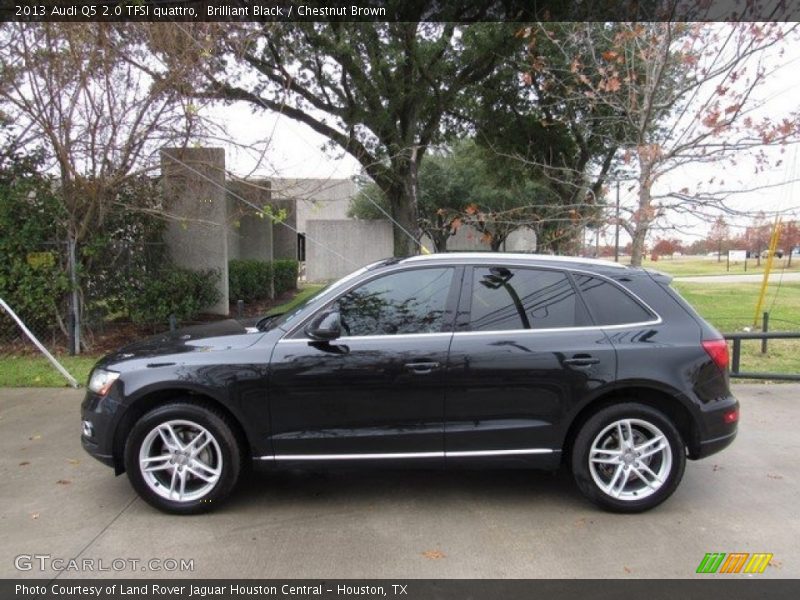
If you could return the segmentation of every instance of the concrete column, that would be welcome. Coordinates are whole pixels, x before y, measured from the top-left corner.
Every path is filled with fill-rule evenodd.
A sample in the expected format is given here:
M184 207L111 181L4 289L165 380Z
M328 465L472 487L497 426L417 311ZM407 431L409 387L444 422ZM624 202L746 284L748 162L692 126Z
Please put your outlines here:
M273 255L275 259L297 259L297 202L293 199L285 199L281 200L273 200L271 203L276 211L286 209L286 218L280 223L275 223L273 227Z
M164 238L175 265L195 270L215 269L220 275L217 285L221 299L206 311L215 314L227 315L229 311L228 276L227 208L225 185L225 156L223 148L163 148L161 152L161 164L166 211L179 219L170 219Z
M261 216L248 202L258 207L269 205L271 197L270 184L269 180L256 180L251 183L245 182L231 182L228 186L229 193L228 202L230 227L228 231L229 241L229 258L254 259L266 261L271 261L273 257L273 234L274 226L271 219L265 215Z

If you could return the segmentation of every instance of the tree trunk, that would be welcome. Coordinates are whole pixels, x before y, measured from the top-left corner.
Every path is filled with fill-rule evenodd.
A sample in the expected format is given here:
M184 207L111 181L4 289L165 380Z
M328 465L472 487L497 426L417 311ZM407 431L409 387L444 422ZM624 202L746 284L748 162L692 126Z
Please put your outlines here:
M402 171L395 170L396 182L386 193L390 203L391 213L393 221L394 255L398 257L415 255L419 253L419 241L420 235L417 214L417 189L416 166L412 163L406 166Z
M651 221L651 207L652 203L650 187L651 183L650 178L650 170L649 166L642 165L639 180L639 194L638 210L633 220L634 226L632 237L631 266L641 266L645 252L644 246Z
M434 245L433 252L440 253L447 252L447 243L450 236L449 232L441 229L435 233L431 235L432 244Z
M637 223L632 238L631 266L641 266L644 255L644 242L645 242L649 224L643 221L644 222Z

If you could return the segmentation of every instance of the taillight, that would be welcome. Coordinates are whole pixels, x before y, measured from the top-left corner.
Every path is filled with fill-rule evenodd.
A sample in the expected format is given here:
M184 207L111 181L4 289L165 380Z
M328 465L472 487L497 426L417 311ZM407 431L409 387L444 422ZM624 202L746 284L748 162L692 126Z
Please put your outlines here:
M728 348L726 341L723 339L718 339L716 340L705 340L702 342L702 346L715 364L723 371L727 369L729 361Z
M738 407L728 411L723 415L723 419L724 423L728 424L732 424L737 422L739 418L739 411Z

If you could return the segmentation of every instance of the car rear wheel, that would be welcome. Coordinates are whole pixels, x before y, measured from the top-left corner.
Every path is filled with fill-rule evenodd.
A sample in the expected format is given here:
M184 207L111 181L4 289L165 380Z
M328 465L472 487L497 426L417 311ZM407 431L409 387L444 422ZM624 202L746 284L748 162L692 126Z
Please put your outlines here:
M669 419L659 411L639 403L624 403L602 409L587 420L576 437L572 454L572 469L577 485L588 498L606 509L618 512L639 512L653 508L668 498L677 488L685 468L685 451L681 435Z
M228 496L237 482L241 468L241 451L231 426L224 415L200 405L176 402L152 410L139 419L130 432L125 447L125 467L132 485L142 498L155 507L167 512L183 514L199 513L212 509Z

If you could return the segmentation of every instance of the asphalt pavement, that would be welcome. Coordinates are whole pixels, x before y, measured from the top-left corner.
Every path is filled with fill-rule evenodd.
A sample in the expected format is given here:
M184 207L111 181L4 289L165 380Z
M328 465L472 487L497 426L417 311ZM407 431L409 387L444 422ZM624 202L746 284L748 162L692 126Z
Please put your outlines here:
M798 461L800 453L800 385L735 385L742 406L740 436L728 450L702 461L688 463L683 482L671 500L649 513L625 516L602 512L581 497L567 472L553 474L524 471L365 471L272 473L251 476L217 512L200 516L176 517L160 513L137 498L124 476L120 477L84 453L79 443L79 391L66 389L0 389L0 578L138 577L257 578L691 578L706 552L767 552L775 555L762 577L800 577L800 527Z

